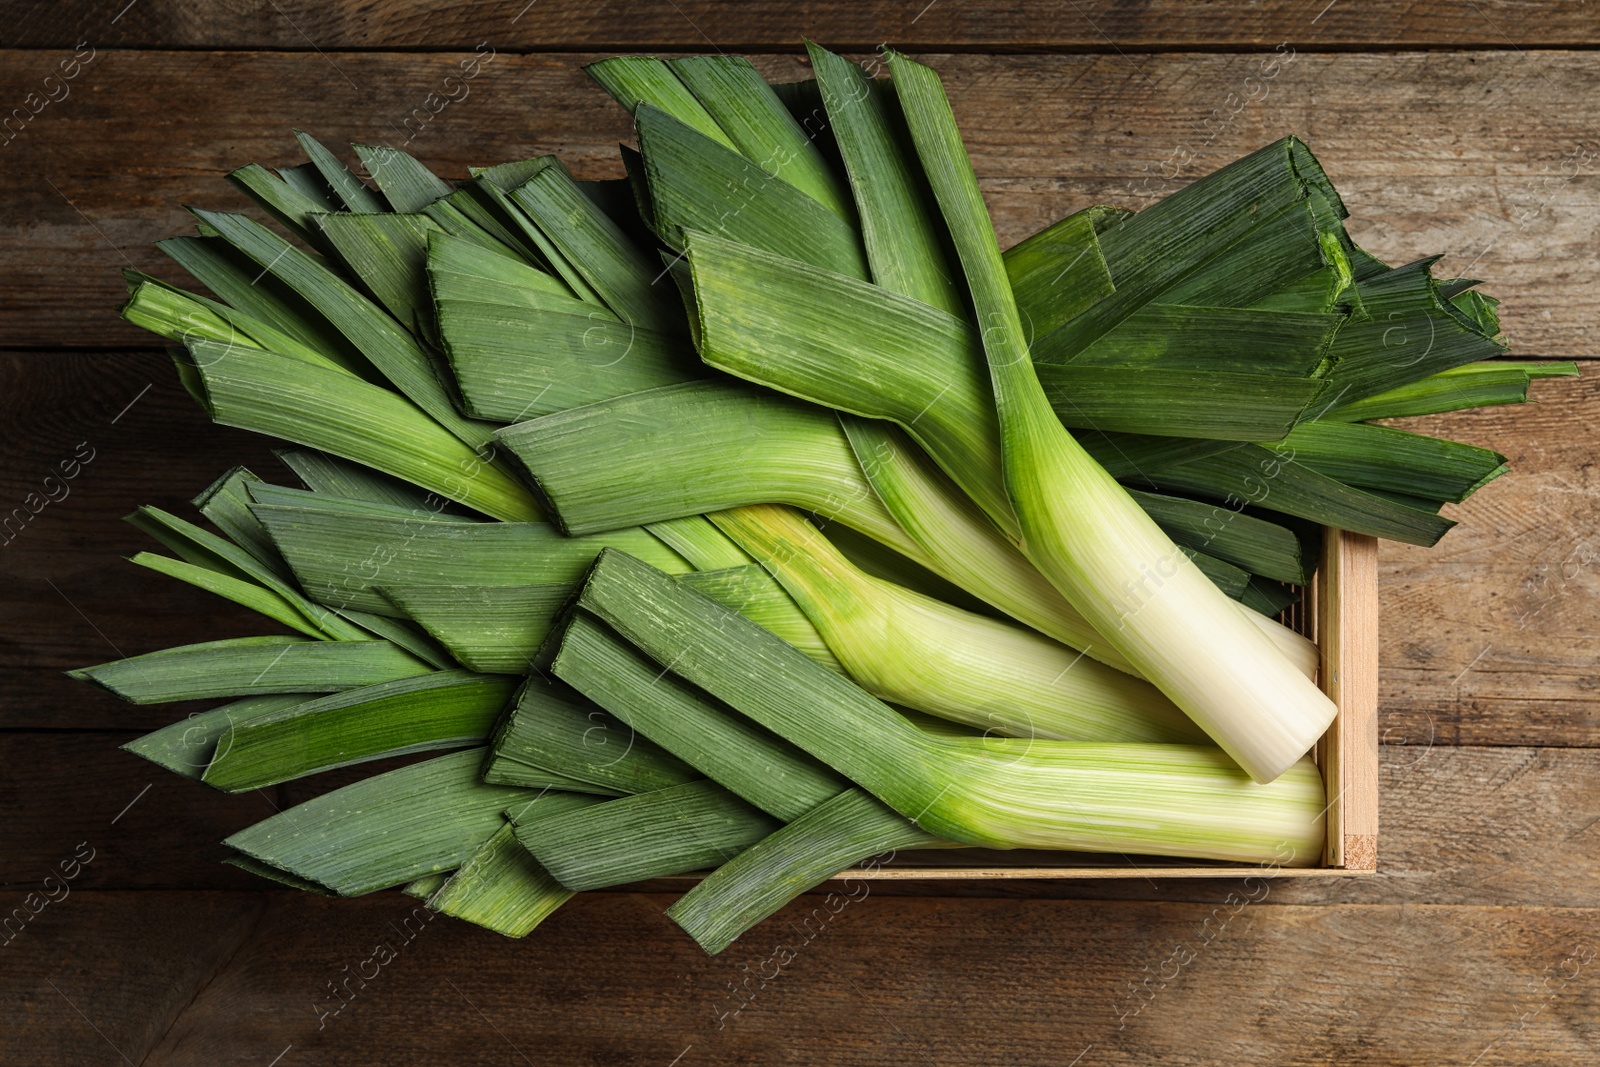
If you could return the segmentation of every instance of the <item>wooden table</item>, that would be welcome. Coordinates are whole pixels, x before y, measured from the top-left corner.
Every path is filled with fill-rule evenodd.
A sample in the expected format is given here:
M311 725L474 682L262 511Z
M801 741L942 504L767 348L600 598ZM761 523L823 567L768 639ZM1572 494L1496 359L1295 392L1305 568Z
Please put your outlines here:
M150 339L116 318L124 266L177 277L150 244L187 227L183 204L239 208L220 175L243 162L294 159L291 125L334 141L400 142L453 177L471 165L556 150L584 177L610 176L628 122L579 71L592 53L625 50L752 52L770 76L802 78L801 34L865 54L884 40L925 56L944 75L1004 241L1095 201L1137 205L1288 131L1308 138L1352 207L1357 239L1391 261L1447 252L1443 273L1485 278L1519 357L1591 357L1600 266L1599 14L1581 3L1259 1L1240 12L1178 0L973 3L514 0L474 4L63 0L9 5L0 29L0 109L45 107L0 131L2 509L45 491L57 498L5 537L0 759L0 914L22 906L65 861L77 876L0 949L0 1062L22 1064L628 1064L775 1063L1594 1064L1600 1057L1600 617L1597 379L1538 383L1538 405L1427 419L1424 428L1507 452L1515 471L1452 512L1463 524L1433 551L1385 545L1382 554L1382 872L1374 878L1272 883L1264 896L1227 882L875 885L784 962L773 951L817 900L801 901L716 959L705 956L661 914L673 897L648 891L584 895L521 943L446 920L400 935L412 902L394 892L343 902L277 892L219 862L222 836L330 783L228 797L158 772L115 746L177 714L129 706L63 679L64 669L176 643L259 632L252 617L117 559L150 545L117 519L141 503L176 508L234 462L277 474L266 442L207 425ZM474 50L486 59L468 94L437 113L415 111ZM380 941L396 952L336 1015L330 988L363 971ZM74 458L74 478L44 482Z

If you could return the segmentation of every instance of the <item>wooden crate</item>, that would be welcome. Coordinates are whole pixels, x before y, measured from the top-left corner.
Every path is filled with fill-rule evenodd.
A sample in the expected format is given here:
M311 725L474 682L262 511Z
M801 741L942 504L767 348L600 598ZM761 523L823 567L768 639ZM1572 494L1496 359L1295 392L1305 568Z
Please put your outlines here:
M1327 838L1320 867L1278 867L1145 858L1108 865L1106 856L1041 851L1009 852L982 850L907 852L869 869L854 869L837 876L870 879L976 879L1205 878L1340 876L1371 874L1377 869L1378 777L1377 684L1378 658L1377 539L1330 529L1326 532L1319 569L1301 604L1286 611L1285 622L1318 643L1323 655L1318 683L1339 708L1335 719L1312 753L1322 771L1328 798Z

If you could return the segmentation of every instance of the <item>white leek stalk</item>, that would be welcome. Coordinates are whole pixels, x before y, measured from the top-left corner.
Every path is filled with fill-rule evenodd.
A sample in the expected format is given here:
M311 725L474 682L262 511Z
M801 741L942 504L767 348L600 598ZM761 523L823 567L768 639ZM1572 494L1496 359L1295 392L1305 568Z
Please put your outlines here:
M969 283L989 365L1000 419L1006 487L1021 527L1023 550L1039 569L1138 669L1183 709L1258 782L1271 782L1297 763L1332 721L1337 708L1203 575L1060 423L1040 386L993 231L948 102L933 70L899 56L890 56L891 69L918 152L942 210Z
M1081 741L1204 742L1204 735L1155 687L1023 627L968 612L861 572L796 511L776 505L756 505L712 514L711 519L778 579L856 682L881 699L1009 737Z

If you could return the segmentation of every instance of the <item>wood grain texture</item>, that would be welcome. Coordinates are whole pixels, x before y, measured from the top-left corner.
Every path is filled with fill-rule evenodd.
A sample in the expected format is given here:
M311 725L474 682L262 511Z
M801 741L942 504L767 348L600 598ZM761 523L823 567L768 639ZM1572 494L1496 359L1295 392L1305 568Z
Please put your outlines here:
M122 5L80 0L26 0L18 5L7 38L14 46L70 46L86 38L121 48L311 49L470 48L485 38L508 50L798 50L802 34L837 47L873 48L883 41L901 48L990 51L1269 47L1285 40L1306 48L1484 47L1494 49L1596 43L1600 27L1583 6L1551 0L1482 3L1454 0L1430 4L1263 0L1246 5L1166 0L1129 4L1105 0L1082 0L1066 6L1038 0L983 6L960 0L902 2L837 0L780 5L724 0L649 0L629 3L574 0L497 0L465 6L436 0L392 0L387 3L219 0L202 6L177 0L142 0L113 22Z
M1444 272L1469 271L1505 302L1505 329L1519 353L1543 356L1590 356L1600 294L1590 282L1600 267L1600 156L1586 102L1600 92L1600 68L1586 52L1423 53L1386 55L1301 53L1271 69L1262 55L926 56L943 73L1003 241L1012 242L1072 210L1099 201L1137 206L1290 131L1307 136L1353 209L1355 234L1378 254L1399 261L1445 252ZM619 174L614 144L630 135L624 115L579 70L593 56L497 54L468 85L468 94L408 133L403 124L458 66L460 54L106 52L82 68L66 99L39 112L1 151L11 181L0 218L12 235L11 253L0 267L0 346L147 344L113 314L123 289L117 271L129 263L175 277L150 244L191 226L181 206L244 207L220 176L247 161L291 162L290 126L307 127L331 143L352 140L404 143L449 177L461 177L468 166L543 151L558 151L582 177ZM51 53L0 52L0 101L23 101L54 68ZM771 77L796 80L809 73L798 57L768 56L760 64Z
M1322 652L1319 683L1338 708L1337 716L1318 747L1328 797L1325 865L1351 870L1372 871L1377 863L1379 811L1378 770L1379 762L1378 719L1379 610L1378 541L1371 537L1343 533L1325 538L1315 583L1320 609L1315 632Z
M97 853L72 883L80 888L156 888L261 889L263 882L221 862L230 853L220 842L235 832L322 793L420 759L427 755L375 761L268 788L230 795L179 776L120 749L137 731L97 731L0 733L0 766L20 769L0 779L0 808L9 816L0 827L0 882L14 899L0 910L0 918L85 843Z
M42 909L0 952L0 1008L7 1022L0 1034L0 1054L7 1062L52 1067L137 1063L191 1009L194 996L226 968L238 950L249 942L267 910L267 899L249 894L174 894L165 898L142 894L105 895L75 891Z
M1514 472L1446 511L1461 523L1433 550L1384 542L1381 548L1381 737L1389 744L1502 744L1553 743L1595 745L1600 739L1600 616L1600 469L1596 458L1594 413L1600 400L1600 381L1590 378L1535 383L1536 404L1420 419L1401 424L1492 448L1506 454Z
M40 979L66 959L94 960L103 973L73 986L75 1004L135 1061L156 1067L283 1064L508 1063L681 1064L877 1064L885 1061L980 1064L1199 1064L1581 1063L1593 1055L1600 998L1592 909L1489 909L1395 905L1322 907L860 897L830 913L816 897L798 902L719 958L707 958L662 915L663 898L647 894L598 894L572 902L525 941L513 942L458 924L426 921L399 895L333 902L285 895L87 894L63 907L56 924L15 947L0 978L0 997L32 1006L6 1034L17 1046L53 1050L48 1063L117 1063L102 1039ZM188 1010L133 1017L154 994L153 961L178 955L160 937L177 935L192 953L205 934L226 945L253 920L256 925L214 979L197 981ZM144 918L138 926L119 925L134 907ZM383 966L372 962L379 944L393 952ZM344 981L350 993L337 1000L328 987Z
M121 519L146 503L198 520L188 500L231 466L242 463L266 477L294 484L260 436L213 426L180 385L166 355L148 351L130 353L0 352L0 447L7 458L0 475L0 655L0 727L149 729L182 717L191 707L136 707L67 679L63 671L190 641L284 632L282 627L211 595L129 564L125 558L141 550L165 550Z
M0 833L4 843L0 882L6 887L0 914L9 914L85 842L95 855L72 882L73 891L97 887L257 889L261 882L222 862L228 852L221 844L225 836L273 814L287 803L277 788L231 796L183 778L117 748L136 735L135 731L82 733L0 734L0 751L10 771L0 780L0 809L8 813Z

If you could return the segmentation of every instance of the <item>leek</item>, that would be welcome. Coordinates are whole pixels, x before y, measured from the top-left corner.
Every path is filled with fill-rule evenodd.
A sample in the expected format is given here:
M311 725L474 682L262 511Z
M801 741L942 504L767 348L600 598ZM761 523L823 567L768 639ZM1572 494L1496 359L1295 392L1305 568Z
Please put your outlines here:
M518 823L516 837L560 884L573 891L604 888L650 878L717 866L778 828L777 821L710 782L697 781Z
M218 640L167 649L68 672L70 677L94 683L134 703L286 693L314 693L356 688L427 673L433 668L386 641L320 642L301 637L269 637Z
M1000 530L1013 529L1016 521L1000 492L1000 438L989 387L978 374L976 339L965 324L919 303L882 292L869 285L707 235L688 236L689 260L694 277L701 357L713 365L770 386L853 413L898 422L967 494L948 492L938 474L918 470L918 450L891 433L848 417L842 421L871 487L934 570L1015 617L1113 666L1128 668L1128 660L1056 592L1041 587L1036 569L971 507L975 501ZM815 495L765 498L811 508L864 530L837 506L859 494L836 490L818 502ZM703 464L721 461L727 449L695 453ZM541 455L533 460L543 468L565 457ZM1304 643L1275 633L1276 641L1291 648ZM1295 653L1302 666L1315 657L1302 648ZM723 506L754 501L748 493L742 500L719 500ZM586 485L589 495L576 502L579 507L601 490ZM718 478L717 486L737 485L731 478ZM551 498L558 512L571 504ZM579 442L562 445L581 455Z
M231 792L246 791L367 760L483 743L515 687L512 679L460 671L437 671L415 678L403 679L324 697L230 724L216 742L215 752L202 777L207 784Z
M1314 863L1321 854L1325 800L1317 767L1301 758L1271 784L1255 783L1218 749L1203 746L1077 743L1022 739L944 737L919 730L897 712L755 625L624 554L607 550L592 569L576 605L634 644L670 676L692 684L841 773L935 836L960 843L1005 848L1031 847L1195 856L1249 862L1273 857L1298 866ZM724 718L701 729L699 720L683 720L684 744L708 754L721 754ZM810 694L803 703L791 699L796 690ZM747 775L750 767L735 765L730 773Z
M1259 782L1270 782L1294 767L1334 718L1335 705L1217 590L1066 431L1049 407L1030 359L993 233L944 93L932 71L896 55L889 60L916 145L967 275L989 363L999 415L1006 488L1020 523L1024 550L1045 575L1125 655Z
M534 675L526 680L511 710L502 719L492 742L493 766L504 784L531 784L529 768L539 768L541 773L559 773L586 784L574 791L621 794L644 793L682 784L698 777L688 765L566 686Z
M516 840L512 825L508 822L480 845L477 851L426 898L430 910L466 920L509 937L523 937L574 895L551 876Z
M853 680L881 699L1007 736L1085 741L1204 742L1205 736L1150 684L1099 663L1024 628L972 614L867 575L852 566L818 531L793 512L769 504L715 514L714 521L772 572L816 626Z
M427 874L457 868L500 828L503 809L530 795L523 789L483 784L476 777L482 751L469 749L384 773L309 800L230 836L225 843L248 857L325 885L342 896L354 896L404 883Z
M860 789L848 789L733 857L672 905L666 913L710 953L719 953L743 932L802 893L861 860L898 849L946 847L947 843L928 833Z

